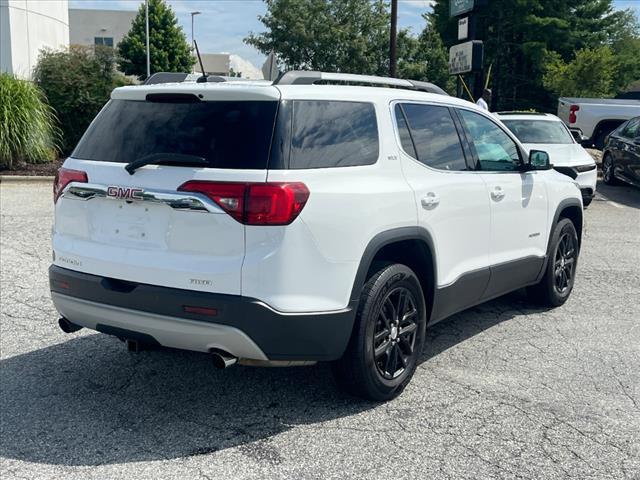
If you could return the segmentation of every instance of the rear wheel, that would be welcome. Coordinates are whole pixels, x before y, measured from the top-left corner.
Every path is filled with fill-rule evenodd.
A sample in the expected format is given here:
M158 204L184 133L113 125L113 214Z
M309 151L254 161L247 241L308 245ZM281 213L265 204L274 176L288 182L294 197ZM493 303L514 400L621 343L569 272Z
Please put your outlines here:
M603 180L605 184L610 185L614 185L619 184L614 174L614 163L611 155L607 153L603 158Z
M372 400L383 401L391 399L400 394L409 382L414 373L424 343L426 324L426 310L422 290L418 279L411 269L402 264L391 264L379 268L367 281L362 292L353 333L346 351L342 358L332 364L333 371L340 386L354 395Z
M574 284L578 257L579 247L577 232L571 220L565 218L560 220L554 229L551 240L551 248L544 275L540 283L528 289L529 297L536 302L546 306L555 307L564 304L569 297Z

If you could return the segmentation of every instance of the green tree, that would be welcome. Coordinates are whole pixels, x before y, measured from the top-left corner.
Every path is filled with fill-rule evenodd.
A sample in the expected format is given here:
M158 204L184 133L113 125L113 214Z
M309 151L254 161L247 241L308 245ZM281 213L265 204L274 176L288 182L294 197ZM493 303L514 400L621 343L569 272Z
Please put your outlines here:
M427 23L421 34L417 37L412 36L409 31L405 30L400 31L398 37L398 77L403 78L427 81L431 82L452 93L454 89L454 81L448 71L448 51L444 46L440 35L436 30L427 16L423 16Z
M191 53L191 49L172 9L162 0L149 0L149 35L151 72L191 72L195 60ZM139 9L137 15L133 21L131 29L118 45L119 63L119 69L128 75L135 75L142 79L146 77L146 58L145 7L143 3Z
M45 94L48 103L55 110L63 136L62 149L63 153L70 153L92 120L109 98L112 90L116 87L131 83L124 77L115 71L115 58L113 49L109 47L94 47L72 46L66 49L56 51L50 50L41 51L33 76L34 81Z
M554 53L565 63L571 62L576 51L610 45L626 33L634 37L636 18L628 11L613 11L612 0L492 0L477 11L477 38L485 40L485 68L492 64L490 84L493 90L493 108L501 110L534 108L540 111L554 111L556 107L556 96L542 83L548 62L557 58ZM449 0L436 0L433 10L429 15L435 28L441 35L446 48L457 43L457 21L449 17Z
M386 4L381 0L334 0L329 2L325 0L265 0L267 7L267 13L259 18L266 28L266 32L257 34L252 32L245 38L245 42L266 54L273 51L282 67L286 69L301 69L384 75L388 73L388 57L389 15Z
M8 73L0 73L0 168L12 168L21 162L38 163L50 161L55 157L59 137L54 112L47 104L41 90L31 82L18 79Z
M550 53L550 59L547 63L543 79L544 86L558 96L589 97L611 97L615 92L613 78L617 68L616 58L608 45L593 49L586 48L577 52L575 58L569 62L564 62L558 54L554 52Z

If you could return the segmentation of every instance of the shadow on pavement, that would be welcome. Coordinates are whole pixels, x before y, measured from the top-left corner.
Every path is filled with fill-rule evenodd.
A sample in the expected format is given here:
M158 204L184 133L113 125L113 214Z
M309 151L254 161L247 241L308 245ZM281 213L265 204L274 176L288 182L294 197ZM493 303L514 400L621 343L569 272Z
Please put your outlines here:
M373 408L374 404L343 395L335 387L327 365L282 369L234 367L223 372L214 369L208 355L166 350L149 351L135 355L127 353L122 343L112 337L97 335L84 335L62 343L0 361L0 453L2 457L49 464L70 465L92 465L170 459L203 454L264 439L301 424L313 424L348 416ZM459 314L431 328L422 362L499 323L531 311L518 292ZM259 448L269 449L268 443Z
M618 203L618 204L634 208L640 208L640 189L632 186L623 184L614 186L607 185L600 181L598 181L596 189L596 197L593 201L598 201L609 200Z

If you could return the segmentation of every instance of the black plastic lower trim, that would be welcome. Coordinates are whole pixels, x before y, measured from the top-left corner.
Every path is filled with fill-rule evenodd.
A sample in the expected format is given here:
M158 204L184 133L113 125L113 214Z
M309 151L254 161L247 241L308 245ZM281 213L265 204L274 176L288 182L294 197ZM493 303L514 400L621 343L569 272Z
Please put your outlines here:
M518 289L537 283L546 263L546 257L536 257L529 257L495 265L462 275L458 280L444 287L437 288L434 295L434 305L429 324L431 325L456 313Z
M347 309L333 312L294 314L279 312L255 299L247 297L170 288L126 281L82 273L52 265L49 270L50 285L51 291L92 302L171 317L232 326L242 331L252 339L270 360L310 360L325 361L341 358L350 337L355 317L355 305L353 301ZM184 312L185 305L217 310L216 316ZM104 333L118 334L103 328Z

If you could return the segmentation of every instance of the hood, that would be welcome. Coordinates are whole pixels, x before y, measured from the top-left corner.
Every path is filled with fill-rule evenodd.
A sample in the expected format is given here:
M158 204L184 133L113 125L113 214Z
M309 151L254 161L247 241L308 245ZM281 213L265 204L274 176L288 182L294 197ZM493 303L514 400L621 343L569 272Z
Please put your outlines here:
M541 150L546 152L549 154L551 163L555 166L573 166L590 164L594 163L594 161L590 154L579 144L523 144L528 153L531 150Z

